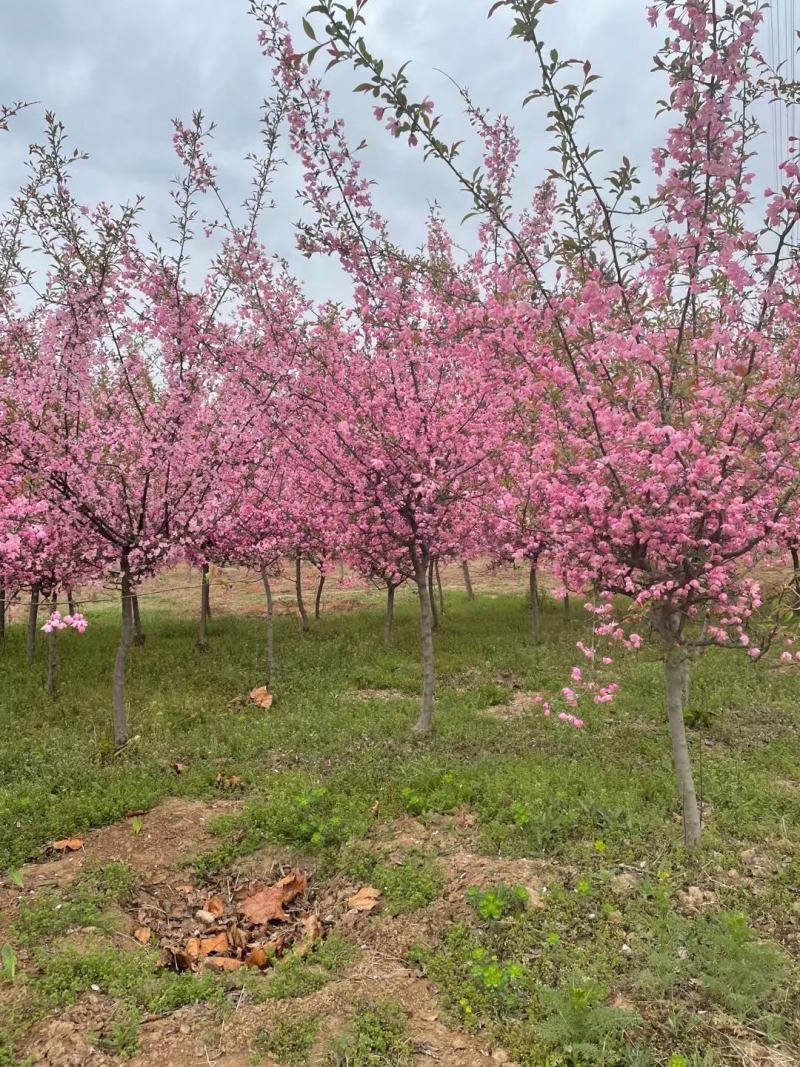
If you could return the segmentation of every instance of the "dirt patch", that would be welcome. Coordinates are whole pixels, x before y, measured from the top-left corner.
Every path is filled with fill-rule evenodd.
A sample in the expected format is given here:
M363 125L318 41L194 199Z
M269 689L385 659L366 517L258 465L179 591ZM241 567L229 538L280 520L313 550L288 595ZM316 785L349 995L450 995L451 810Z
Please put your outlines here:
M141 878L153 880L183 862L197 851L211 847L215 839L208 829L208 822L213 816L231 811L236 803L229 800L206 802L169 797L146 813L128 818L109 826L89 831L83 838L83 847L54 859L26 865L23 869L23 878L26 890L36 890L46 885L66 886L72 883L86 863L101 864L118 861L128 864Z
M409 694L403 692L395 689L361 689L345 694L363 701L381 700L386 701L390 700L409 699Z
M120 1007L111 997L95 994L88 994L58 1015L36 1023L27 1036L24 1051L33 1063L55 1067L105 1067L117 1061L97 1046L97 1042L118 1013Z
M507 704L491 706L482 710L484 715L504 721L513 721L524 715L539 710L540 704L531 693L516 692Z

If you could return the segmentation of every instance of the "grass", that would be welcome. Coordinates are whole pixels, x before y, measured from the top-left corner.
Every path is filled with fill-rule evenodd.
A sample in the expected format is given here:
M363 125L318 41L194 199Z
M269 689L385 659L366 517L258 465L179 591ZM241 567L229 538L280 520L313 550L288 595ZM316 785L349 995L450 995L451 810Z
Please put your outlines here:
M621 656L621 694L578 732L529 712L507 723L484 709L510 700L514 691L556 690L567 682L586 620L565 623L556 604L545 608L542 643L534 650L527 645L525 604L513 596L481 597L473 604L451 593L436 647L438 681L435 735L425 740L409 733L417 712L419 658L413 600L399 602L395 649L382 650L380 607L325 616L304 639L290 616L275 620L280 674L271 711L229 702L262 682L263 632L258 618L214 617L207 654L196 652L194 626L161 607L145 612L147 644L133 650L128 683L131 745L115 756L110 741L110 676L116 644L116 617L98 610L87 635L60 641L61 699L53 703L43 690L44 661L25 667L22 627L12 626L0 657L0 872L16 868L56 838L81 834L172 795L218 797L217 774L242 778L242 809L216 820L218 846L195 862L200 875L219 871L266 842L281 842L309 857L321 878L338 873L379 886L391 915L411 914L441 894L443 873L434 855L412 849L395 862L373 848L369 833L384 821L412 816L423 821L470 809L480 849L491 855L546 858L555 872L539 907L526 906L514 885L482 887L468 909L468 918L420 947L415 958L435 978L450 1019L504 1046L524 1065L646 1064L734 1062L728 1041L714 1038L726 1019L764 1043L798 1041L797 913L793 908L800 892L800 782L799 679L790 672L766 671L738 656L711 652L697 664L692 682L691 744L706 816L704 842L692 857L683 851L664 714L660 663L650 654ZM149 952L115 953L102 940L89 952L64 946L41 957L32 985L40 1004L62 1003L95 983L130 1007L115 1033L101 1036L123 1055L136 1050L136 1012L162 1012L201 998L222 1006L229 977L178 975L155 980ZM61 901L44 895L24 910L13 938L17 947L56 940L73 926L99 926L129 890L123 869L87 876ZM351 949L333 943L276 971L258 987L265 998L302 997L328 981ZM383 1061L352 1030L331 1063L379 1064ZM684 908L681 895L695 885L710 891L709 901L696 915ZM747 850L754 852L767 874L754 877ZM633 885L623 892L615 880L631 869Z

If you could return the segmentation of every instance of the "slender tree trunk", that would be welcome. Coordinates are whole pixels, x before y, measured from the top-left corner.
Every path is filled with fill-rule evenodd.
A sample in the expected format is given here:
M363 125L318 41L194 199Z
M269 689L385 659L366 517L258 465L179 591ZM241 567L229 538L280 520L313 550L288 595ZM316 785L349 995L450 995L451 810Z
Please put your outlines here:
M261 566L261 572L262 582L264 587L267 605L266 618L266 654L267 676L267 685L272 686L276 670L274 651L273 616L273 597L266 566Z
M303 598L302 583L301 556L297 553L295 563L295 580L297 604L301 619L302 625L302 632L307 633L310 628L308 616L305 607Z
M443 589L440 573L439 562L437 559L434 564L434 570L437 586L439 606L439 613L440 617L444 615L445 607Z
M530 613L530 622L531 640L533 645L538 645L540 636L540 616L538 582L538 571L536 563L531 563L529 575Z
M133 592L129 568L127 552L123 552L121 563L121 627L120 640L115 661L113 681L113 721L114 743L116 748L122 747L128 741L128 732L125 701L125 677L128 654L132 642L133 630Z
M795 547L790 548L793 568L793 583L796 599L793 609L793 614L800 615L800 551Z
M465 587L469 601L475 601L475 595L471 580L468 560L464 559L461 564L462 573L464 578Z
M345 567L343 559L339 564L339 581L340 583L344 581L345 573Z
M145 636L142 627L138 595L132 588L131 597L130 595L134 638L134 643L138 646L144 645L145 641Z
M394 612L395 586L392 584L387 584L387 598L383 637L384 639L384 647L387 649L391 647L393 630Z
M66 590L68 611L71 616L74 616L76 613L76 604L74 598L74 593L71 587Z
M434 596L434 565L432 561L427 565L426 578L426 585L431 628L433 632L437 632L439 625L439 619Z
M569 622L571 617L570 606L570 596L568 590L563 597L563 609L564 617L565 621Z
M209 568L207 563L201 567L201 587L199 621L197 646L200 651L204 651L208 648L207 637L207 623L209 616Z
M682 672L682 705L684 713L688 710L690 698L690 675L691 665L688 656L684 658Z
M315 598L315 619L319 620L321 613L321 602L322 594L325 583L326 577L324 573L321 572Z
M0 642L4 641L5 637L6 619L6 590L4 585L0 584Z
M682 805L685 844L689 847L696 845L701 833L701 819L696 795L683 715L686 681L688 675L684 652L674 646L668 650L665 665L666 701L671 740L672 753Z
M415 562L415 575L419 594L420 626L422 661L423 685L421 714L413 729L419 733L429 733L432 727L434 704L434 667L432 613L432 601L429 590L430 570L425 560Z
M57 670L58 666L57 651L57 640L58 636L57 631L53 629L48 635L48 664L47 687L48 694L54 699L57 694ZM51 614L58 610L58 602L57 593L54 589L50 599L50 608Z
M27 628L27 660L30 665L35 659L36 646L38 614L39 608L40 588L38 583L31 586Z

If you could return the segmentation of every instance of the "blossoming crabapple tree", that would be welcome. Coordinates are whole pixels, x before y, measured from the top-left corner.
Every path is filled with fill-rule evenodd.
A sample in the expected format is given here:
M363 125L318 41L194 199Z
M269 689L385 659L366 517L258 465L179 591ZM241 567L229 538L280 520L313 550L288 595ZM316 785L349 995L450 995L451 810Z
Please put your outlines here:
M533 352L545 354L531 371L531 389L546 381L555 436L549 477L554 508L549 517L558 564L575 588L593 586L600 597L598 632L636 647L651 639L663 652L669 728L688 845L697 841L701 828L683 716L690 656L711 645L740 648L760 658L785 614L780 596L769 603L776 612L764 621L764 596L751 571L761 558L777 551L794 513L798 484L797 264L788 247L798 216L798 165L794 146L788 146L783 188L766 194L760 224L750 161L758 128L754 109L761 95L783 91L757 49L764 4L690 0L653 4L647 11L653 25L664 19L669 35L655 62L668 87L660 108L671 124L663 144L653 154L650 194L636 194L642 176L626 157L604 177L598 173L594 150L580 140L580 124L596 80L590 64L562 58L543 41L542 16L555 0L498 0L489 11L511 14L511 35L530 49L540 79L525 102L544 101L558 165L548 173L557 193L546 268L528 256L510 202L490 194L490 172L462 170L458 145L441 140L439 114L411 91L405 68L392 73L370 51L363 34L365 0L352 6L324 0L309 12L309 31L334 64L347 61L367 75L359 90L376 98L378 119L446 165L472 199L475 210L493 221L519 253L518 288L528 305L526 336L509 354L527 364ZM587 687L581 698L602 702L610 695ZM625 597L625 618L615 620L614 596ZM760 618L765 634L753 639ZM566 686L569 702L579 696Z

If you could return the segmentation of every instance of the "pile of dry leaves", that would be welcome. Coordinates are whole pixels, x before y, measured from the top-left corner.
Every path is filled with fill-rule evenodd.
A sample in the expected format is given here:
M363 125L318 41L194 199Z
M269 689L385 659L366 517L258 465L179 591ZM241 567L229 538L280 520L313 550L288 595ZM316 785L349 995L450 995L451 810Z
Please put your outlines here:
M291 950L295 955L304 955L326 932L325 924L316 912L307 874L294 868L273 884L256 881L220 883L214 888L164 884L146 887L133 909L137 925L133 935L140 944L159 944L164 965L182 971L207 967L218 970L233 970L245 966L262 969Z

